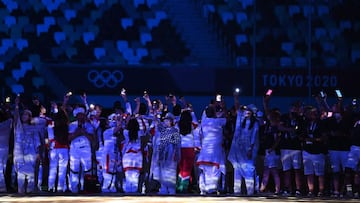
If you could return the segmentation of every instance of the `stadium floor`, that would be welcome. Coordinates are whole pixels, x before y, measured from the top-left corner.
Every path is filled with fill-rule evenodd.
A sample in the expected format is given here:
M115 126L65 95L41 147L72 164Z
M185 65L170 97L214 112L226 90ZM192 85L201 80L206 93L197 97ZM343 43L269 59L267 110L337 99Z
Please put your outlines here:
M157 196L143 195L119 195L115 194L107 195L109 194L95 195L92 194L88 195L31 195L4 194L0 196L0 202L13 203L21 202L52 203L70 203L74 202L79 203L92 202L113 203L117 202L126 203L188 203L192 202L203 203L212 203L219 202L223 203L240 202L245 202L249 203L254 202L300 202L305 203L309 202L322 203L327 203L331 202L335 203L342 202L359 202L359 199L341 198L326 198L290 197L259 196L248 197L242 196L190 196L186 195L168 196L163 196L155 195Z

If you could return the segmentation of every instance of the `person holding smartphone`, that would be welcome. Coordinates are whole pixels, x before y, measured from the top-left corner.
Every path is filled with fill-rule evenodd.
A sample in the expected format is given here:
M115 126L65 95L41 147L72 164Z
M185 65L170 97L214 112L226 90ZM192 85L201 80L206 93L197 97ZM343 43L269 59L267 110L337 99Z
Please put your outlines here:
M246 194L249 196L253 195L255 191L255 176L256 172L255 163L256 158L259 147L259 130L260 124L256 117L255 108L244 106L241 109L238 98L238 94L235 94L234 97L236 112L237 112L236 119L235 130L230 150L227 158L233 166L234 170L234 194L239 195L241 194L242 183L242 179L245 179Z
M324 132L325 124L324 126L324 121L320 120L317 108L313 107L308 107L305 112L306 119L304 126L304 130L301 134L301 137L303 149L303 155L304 175L306 176L307 184L308 196L311 197L315 196L315 192L317 191L317 196L320 197L324 195L325 187L325 154L327 153L326 142L326 135ZM315 184L315 178L317 178L318 184ZM317 188L314 187L317 186Z
M35 184L35 177L37 176L35 168L37 162L40 158L40 153L41 145L39 128L32 124L32 115L31 111L26 109L20 115L19 108L20 99L18 96L15 101L15 107L14 124L15 128L14 139L14 149L13 153L14 159L14 167L17 174L18 193L22 194L34 192L36 187Z
M81 106L77 106L73 111L73 116L77 119L70 123L68 131L69 135L70 148L69 152L70 158L70 189L72 193L77 193L84 190L84 174L90 174L92 167L92 144L95 132L93 127L90 122L86 119L85 108ZM80 188L78 187L80 184Z
M221 175L226 173L225 168L225 152L222 145L223 143L223 128L226 123L225 112L225 105L223 101L218 102L211 102L206 108L203 113L200 130L201 132L201 150L197 159L196 164L200 170L199 177L199 186L201 195L212 194L219 192L218 184L220 179ZM216 98L217 101L220 98Z

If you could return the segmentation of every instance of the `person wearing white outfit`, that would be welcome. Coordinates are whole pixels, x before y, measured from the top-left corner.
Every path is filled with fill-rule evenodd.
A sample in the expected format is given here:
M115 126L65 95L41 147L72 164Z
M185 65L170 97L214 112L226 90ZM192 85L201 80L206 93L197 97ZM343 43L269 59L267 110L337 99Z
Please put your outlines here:
M123 189L125 193L134 193L139 192L139 187L140 173L142 169L143 165L143 157L141 145L141 141L140 137L141 133L138 122L136 118L131 118L128 123L127 127L124 131L124 137L125 139L122 144L122 159L123 169L125 174L125 178L124 182Z
M7 192L6 181L5 182L6 173L5 175L6 171L7 163L9 155L9 144L10 134L12 127L13 121L12 119L9 119L5 120L1 120L0 127L0 172L1 170L0 179L0 192Z
M234 135L233 138L232 143L228 157L228 160L232 163L234 170L234 194L240 194L241 192L242 179L244 178L246 187L246 195L253 195L255 191L255 161L257 153L259 146L259 123L257 119L254 114L252 105L248 107L239 108L238 99L236 94L235 96L235 105L237 109L237 115Z
M119 148L117 145L118 133L122 131L121 121L117 120L122 118L120 116L116 116L116 114L112 114L108 117L109 123L110 128L106 129L103 133L103 144L100 144L100 148L97 152L97 156L101 159L97 161L101 164L102 187L102 192L117 192L116 186L116 182L117 180L116 176L118 171L118 168L121 163L119 156Z
M202 117L201 124L201 150L197 159L196 165L200 168L199 181L199 185L200 191L202 195L218 192L218 187L221 174L226 174L225 165L225 152L222 146L223 142L223 127L226 123L226 119L224 113L226 111L224 107L224 103L220 103L216 104L210 104L206 109Z
M92 125L86 120L85 109L82 107L76 107L73 111L74 116L78 119L70 124L69 128L70 152L69 150L70 160L70 190L74 193L80 192L78 187L80 182L80 191L83 191L84 187L84 173L88 173L92 168L92 156L91 143L93 139L94 135L94 129Z
M41 145L40 138L40 134L37 127L31 124L32 114L30 110L24 110L20 119L19 110L19 98L16 99L15 116L15 128L14 151L14 160L15 170L17 173L18 189L18 193L24 194L25 193L32 193L35 189L35 171L36 163L39 159L40 155L40 149Z

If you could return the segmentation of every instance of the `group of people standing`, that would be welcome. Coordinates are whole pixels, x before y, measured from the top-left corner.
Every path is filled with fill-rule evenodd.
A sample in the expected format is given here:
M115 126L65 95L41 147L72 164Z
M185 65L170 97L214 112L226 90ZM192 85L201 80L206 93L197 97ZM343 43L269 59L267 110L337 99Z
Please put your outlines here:
M296 195L321 196L329 194L338 197L342 195L358 195L360 191L359 163L360 159L360 120L354 105L344 107L340 98L333 107L327 106L326 98L316 97L319 107L305 106L299 102L292 104L288 113L281 113L278 108L270 108L271 95L264 96L263 109L252 104L244 105L240 103L238 93L234 93L234 103L229 109L222 98L217 96L207 104L200 118L196 117L191 105L185 99L171 95L165 96L165 102L159 99L151 100L147 93L135 99L135 108L129 103L125 90L121 95L123 101L115 101L111 112L105 112L101 105L88 105L86 94L80 95L83 103L74 105L67 104L72 94L66 93L62 103L51 102L50 112L42 105L38 98L34 98L30 106L21 102L21 97L16 97L14 105L5 104L1 112L1 140L10 144L0 150L2 159L2 175L0 179L0 190L7 193L11 187L16 187L18 193L30 193L44 190L55 193L66 192L92 192L155 193L167 195L182 193L218 194L222 192L238 195L251 195L258 193L272 192L276 195ZM4 173L10 166L12 173Z

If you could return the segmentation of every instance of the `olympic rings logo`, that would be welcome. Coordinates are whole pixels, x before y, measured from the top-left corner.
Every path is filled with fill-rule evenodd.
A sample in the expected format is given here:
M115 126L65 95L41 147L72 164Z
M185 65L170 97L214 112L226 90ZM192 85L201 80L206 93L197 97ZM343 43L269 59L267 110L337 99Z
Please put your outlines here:
M96 70L92 70L88 72L88 81L90 81L95 87L100 88L106 87L110 88L114 88L123 80L124 76L122 72L118 70L113 71L105 70L100 71L100 72Z

